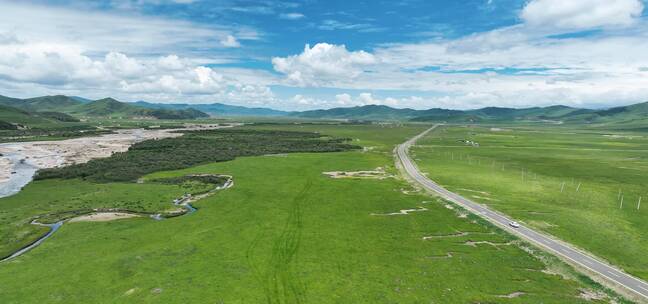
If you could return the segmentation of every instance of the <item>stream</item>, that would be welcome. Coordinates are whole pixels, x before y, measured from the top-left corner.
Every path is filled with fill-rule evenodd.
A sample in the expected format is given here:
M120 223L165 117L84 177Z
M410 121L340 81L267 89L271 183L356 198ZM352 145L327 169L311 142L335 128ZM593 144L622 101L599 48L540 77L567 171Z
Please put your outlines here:
M221 186L218 186L206 193L193 197L190 195L185 195L172 201L174 205L183 207L186 211L178 216L183 216L194 213L197 209L191 205L191 201L199 200L216 192L233 186L233 180L231 176L227 176L230 178ZM62 220L53 224L48 224L40 223L36 219L31 222L32 225L46 226L50 227L50 231L33 242L8 256L4 258L0 259L0 262L8 261L21 255L36 247L50 237L67 221L72 219ZM157 213L148 216L154 220L163 220L166 218L163 214ZM108 211L104 213L111 213L116 211ZM98 214L103 212L94 212Z
M32 181L37 171L41 168L62 165L66 158L69 147L58 151L46 151L41 149L37 151L26 149L29 145L41 145L51 143L43 140L43 142L30 142L0 143L0 149L4 152L0 157L11 166L10 173L4 180L0 181L0 199L17 194L28 184ZM110 142L113 137L115 141L128 142L126 149L133 144L147 139L180 136L174 134L168 135L168 132L178 130L154 130L133 129L129 130L120 130L115 134L66 140L54 143L75 142L78 146L80 143L82 148L95 146L99 143ZM23 254L36 247L56 232L66 220L51 224L40 223L34 220L30 224L50 227L50 231L33 242L8 256L0 259L0 262L8 261ZM189 203L193 199L189 196L184 196L173 201L174 205L181 206L187 210L182 215L194 213L197 209ZM230 187L232 183L231 176L226 185L215 188L212 192ZM149 216L157 221L165 218L161 213ZM210 128L219 128L236 126L231 124L227 126L210 126ZM38 159L51 161L47 164L38 163ZM111 152L102 157L110 156Z

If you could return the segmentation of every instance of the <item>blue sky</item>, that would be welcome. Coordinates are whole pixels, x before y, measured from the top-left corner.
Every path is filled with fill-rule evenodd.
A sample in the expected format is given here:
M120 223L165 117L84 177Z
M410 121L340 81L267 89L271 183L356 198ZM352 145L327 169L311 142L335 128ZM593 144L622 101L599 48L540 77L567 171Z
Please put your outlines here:
M90 98L112 96L125 101L208 103L213 102L284 109L306 109L373 104L419 108L476 108L486 106L518 107L559 104L592 107L604 107L648 100L648 29L644 0L582 0L352 1L217 1L183 0L39 1L0 1L0 94L21 97L49 94L79 95Z

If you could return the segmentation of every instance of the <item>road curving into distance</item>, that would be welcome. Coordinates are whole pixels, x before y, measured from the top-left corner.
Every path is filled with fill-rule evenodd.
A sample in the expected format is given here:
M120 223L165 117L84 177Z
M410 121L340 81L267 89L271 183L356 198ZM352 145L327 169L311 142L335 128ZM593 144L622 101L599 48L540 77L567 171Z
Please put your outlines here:
M416 165L408 155L409 148L429 132L441 125L437 124L400 145L396 149L396 153L399 160L408 176L418 184L428 190L434 192L443 198L452 202L481 217L503 229L549 252L605 278L623 287L648 302L648 283L624 272L619 269L608 264L588 253L582 251L567 243L523 225L518 228L514 228L509 225L513 220L507 216L491 209L484 205L472 201L462 196L447 190L428 178L419 171Z

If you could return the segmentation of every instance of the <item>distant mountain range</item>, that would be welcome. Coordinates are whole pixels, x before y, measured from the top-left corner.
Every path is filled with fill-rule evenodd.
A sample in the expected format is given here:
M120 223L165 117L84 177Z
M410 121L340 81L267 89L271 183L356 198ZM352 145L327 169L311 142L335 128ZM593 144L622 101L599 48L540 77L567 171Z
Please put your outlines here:
M65 120L73 120L79 117L135 117L165 119L192 119L213 116L238 116L291 117L309 119L379 120L387 120L431 122L477 123L484 122L535 122L589 124L625 124L643 126L648 126L648 102L600 110L577 108L559 105L545 107L515 108L489 107L471 110L452 110L436 108L424 110L399 109L381 105L372 105L297 112L282 111L266 108L253 108L216 103L208 104L165 104L140 101L132 103L121 102L111 98L96 100L89 100L81 97L57 95L23 99L0 96L0 112L10 113L15 116L30 115L32 119ZM3 115L0 113L0 121L5 121ZM10 112L7 107L14 108Z
M289 115L289 112L275 110L267 108L252 108L240 106L227 105L222 103L202 104L167 104L153 103L142 101L138 101L133 104L150 109L176 109L174 110L192 108L216 116L285 116Z
M181 109L161 109L144 107L131 103L121 102L111 98L107 98L96 100L90 100L79 97L74 97L59 95L54 96L46 96L24 99L13 98L4 96L0 96L0 105L13 108L37 115L42 115L43 112L53 113L63 114L71 115L77 117L116 117L131 118L135 117L165 119L186 119L205 118L210 116L201 111L189 107Z
M372 105L344 108L336 108L325 110L318 110L290 113L291 116L322 119L398 120L405 121L432 122L474 123L485 122L536 122L559 123L590 124L624 124L643 125L648 128L648 102L625 106L601 110L577 108L559 105L544 107L535 107L518 109L514 108L489 107L471 110L452 110L435 108L426 110L398 109L380 105Z

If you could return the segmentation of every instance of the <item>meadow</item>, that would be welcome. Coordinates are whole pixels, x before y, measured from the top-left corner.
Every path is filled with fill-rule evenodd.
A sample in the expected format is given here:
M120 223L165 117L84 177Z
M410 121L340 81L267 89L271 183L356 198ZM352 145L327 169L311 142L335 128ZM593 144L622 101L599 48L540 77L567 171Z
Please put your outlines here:
M179 170L158 172L145 176L145 180L173 179L191 174L224 174L234 176L234 186L194 203L198 211L189 215L158 221L143 218L104 222L66 223L53 237L25 255L0 265L0 299L2 303L411 303L591 303L580 296L585 289L600 291L599 287L556 259L541 253L487 223L433 197L416 191L397 175L392 154L393 146L424 130L427 126L321 125L265 125L244 127L277 130L317 131L330 136L352 138L352 143L363 146L362 150L328 153L295 153L235 158L230 161L205 164ZM18 196L0 200L4 214L13 214L12 208L29 208L37 197L45 203L66 202L71 194L102 191L103 200L126 190L152 204L176 194L172 185L112 183L93 183L76 179L49 179L33 182ZM371 170L384 168L384 179L330 178L321 172ZM52 190L57 184L70 189Z
M586 250L643 279L648 279L648 257L645 253L648 249L648 205L641 206L641 200L648 200L648 137L646 133L581 129L558 126L552 127L513 126L509 127L467 126L446 126L424 137L413 150L418 166L431 178L451 190L474 200L488 205L513 217L526 224L546 232Z

